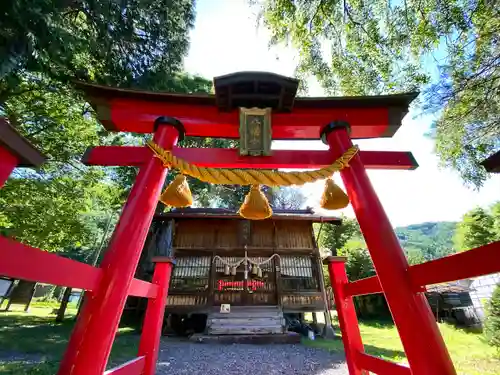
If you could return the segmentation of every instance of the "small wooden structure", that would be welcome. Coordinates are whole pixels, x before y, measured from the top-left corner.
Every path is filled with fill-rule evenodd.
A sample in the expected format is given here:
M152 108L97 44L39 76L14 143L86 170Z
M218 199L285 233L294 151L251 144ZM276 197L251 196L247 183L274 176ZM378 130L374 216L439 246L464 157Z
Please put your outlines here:
M334 217L323 217L315 214L311 209L290 211L276 210L270 219L258 221L243 220L236 212L222 209L181 209L156 215L139 266L137 277L150 279L154 268L152 258L159 256L175 257L176 263L172 273L166 311L174 313L209 313L222 304L234 306L278 306L284 313L321 311L325 310L324 288L322 284L321 260L312 225L315 221L340 225L341 220Z
M426 296L437 321L444 320L462 326L471 326L480 325L480 320L476 314L470 294L471 289L463 283L457 282L449 282L427 286Z
M482 162L481 161L481 165L485 168L487 172L492 173L500 173L500 150L490 156Z

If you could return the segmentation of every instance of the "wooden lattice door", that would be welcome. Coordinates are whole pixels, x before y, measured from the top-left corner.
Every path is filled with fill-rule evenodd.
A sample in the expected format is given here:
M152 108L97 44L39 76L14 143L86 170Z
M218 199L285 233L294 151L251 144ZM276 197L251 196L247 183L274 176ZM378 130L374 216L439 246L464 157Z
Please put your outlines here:
M276 282L276 272L275 259L261 265L262 277L252 274L252 268L250 264L246 266L243 264L236 268L236 275L225 275L225 263L234 264L240 261L242 257L222 257L222 261L217 258L214 263L214 277L213 281L214 301L214 305L229 304L238 306L247 305L277 305ZM260 263L268 258L252 257L251 260Z

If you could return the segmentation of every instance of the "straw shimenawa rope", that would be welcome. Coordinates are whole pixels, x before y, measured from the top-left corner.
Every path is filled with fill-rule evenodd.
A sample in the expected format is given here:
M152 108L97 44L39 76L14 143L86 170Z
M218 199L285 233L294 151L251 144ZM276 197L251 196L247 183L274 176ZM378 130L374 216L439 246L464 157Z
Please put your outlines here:
M352 158L358 153L358 146L353 146L349 149L331 165L317 170L298 172L286 172L271 170L241 169L227 169L219 168L199 167L173 155L170 151L164 149L155 143L150 141L146 144L162 162L165 166L179 170L183 174L196 178L201 181L214 184L243 185L265 185L273 187L278 186L282 186L301 185L323 179L330 178L334 173L339 171L346 167Z

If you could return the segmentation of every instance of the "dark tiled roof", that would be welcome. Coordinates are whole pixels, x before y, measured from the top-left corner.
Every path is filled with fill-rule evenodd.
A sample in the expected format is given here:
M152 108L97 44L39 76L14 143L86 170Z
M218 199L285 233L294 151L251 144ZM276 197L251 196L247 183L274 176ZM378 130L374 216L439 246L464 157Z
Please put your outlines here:
M444 283L431 285L426 288L428 293L465 293L470 291L472 290L468 287L464 285L455 282L451 282L449 283Z
M180 209L173 209L172 211L155 215L154 220L162 220L174 218L176 219L189 218L218 219L243 219L237 212L232 210L219 208L184 208ZM341 219L337 217L317 215L310 207L306 209L292 210L273 209L273 216L269 219L276 220L299 220L315 222L328 222L341 225Z
M199 93L192 93L184 94L165 92L147 91L135 89L126 89L95 84L78 81L73 82L77 88L85 92L92 104L94 98L128 98L137 100L186 104L191 105L216 106L216 96L211 94ZM362 108L387 107L402 108L406 113L408 105L418 96L418 92L406 92L408 93L372 96L353 96L331 97L297 97L294 101L294 108L302 108L306 109L315 108L324 108L328 109L337 108Z

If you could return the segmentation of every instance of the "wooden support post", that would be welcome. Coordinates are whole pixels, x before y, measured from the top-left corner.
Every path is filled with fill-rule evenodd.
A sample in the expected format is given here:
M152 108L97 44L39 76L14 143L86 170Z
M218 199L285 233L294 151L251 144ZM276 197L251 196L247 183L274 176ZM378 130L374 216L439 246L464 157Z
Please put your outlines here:
M314 232L314 228L315 227L311 226L311 236L315 252L314 251L315 258L313 262L313 267L316 266L318 271L317 276L319 279L319 284L324 304L323 314L325 319L325 323L323 329L321 333L324 338L332 339L336 336L331 323L331 319L327 319L327 314L329 318L329 313L328 298L324 281L324 276L323 269L321 261L321 256L318 243L322 228L324 223L322 221L317 237L315 236Z
M318 328L317 314L316 311L313 311L312 314L312 319L315 330L319 329Z
M158 285L158 292L155 298L149 299L145 315L142 332L140 340L138 356L144 356L145 360L144 369L142 375L154 375L156 370L156 361L157 361L163 322L165 308L167 300L169 285L174 261L168 257L157 257L152 260L156 265L154 273L152 283Z
M342 257L330 256L325 259L325 265L327 263L337 311L342 338L344 345L346 360L350 375L368 375L359 366L356 359L359 353L364 353L364 350L355 309L353 302L352 297L345 295L344 288L348 281L345 266L346 257Z
M275 274L276 296L277 300L277 304L281 309L283 308L282 297L283 296L282 287L281 273L282 269L281 258L277 257L273 261ZM273 219L272 223L273 227L272 236L272 244L273 254L277 254L278 241L277 236L277 232L276 223Z
M25 306L24 311L25 312L29 312L30 305L31 305L34 295L36 291L37 283L35 282L32 287L31 289L29 298Z
M217 252L212 252L210 260L210 266L209 287L209 293L207 297L207 304L206 308L210 310L212 310L213 307L215 302L215 294L216 290L215 286L216 280L216 264L214 260L216 253ZM208 325L207 328L208 330Z

